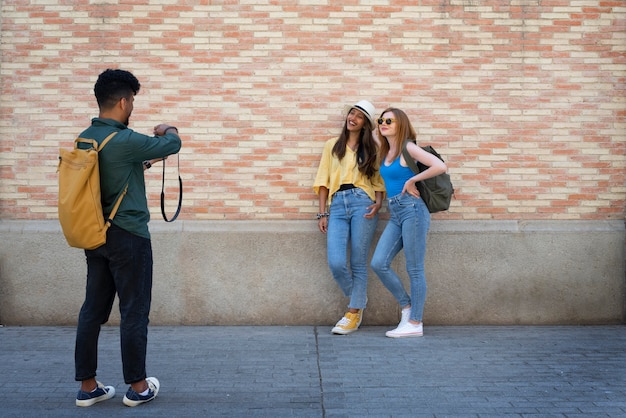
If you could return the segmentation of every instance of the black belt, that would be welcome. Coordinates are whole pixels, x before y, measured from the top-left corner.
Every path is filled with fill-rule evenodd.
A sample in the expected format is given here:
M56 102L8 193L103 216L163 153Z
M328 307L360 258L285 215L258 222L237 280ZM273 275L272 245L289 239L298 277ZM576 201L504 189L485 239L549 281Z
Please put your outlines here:
M339 189L338 191L344 191L356 188L354 185L355 184L342 184Z

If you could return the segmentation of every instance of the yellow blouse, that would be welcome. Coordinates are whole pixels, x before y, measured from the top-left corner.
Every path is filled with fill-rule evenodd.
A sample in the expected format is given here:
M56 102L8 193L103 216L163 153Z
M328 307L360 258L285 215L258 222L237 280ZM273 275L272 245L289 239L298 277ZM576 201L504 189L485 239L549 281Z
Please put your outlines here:
M341 161L331 152L338 138L334 138L327 141L325 144L316 177L313 187L316 194L319 194L319 188L323 186L329 190L329 197L328 206L330 204L333 194L338 191L342 184L353 184L355 187L363 189L374 202L375 200L375 191L385 192L384 183L378 169L371 179L362 174L358 169L357 158L356 154L350 147L346 146L346 153L344 157Z

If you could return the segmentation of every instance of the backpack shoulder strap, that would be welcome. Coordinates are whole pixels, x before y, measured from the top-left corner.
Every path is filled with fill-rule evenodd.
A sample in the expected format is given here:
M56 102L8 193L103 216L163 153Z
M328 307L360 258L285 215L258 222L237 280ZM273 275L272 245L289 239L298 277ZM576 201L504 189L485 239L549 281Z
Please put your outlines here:
M96 140L79 137L75 139L75 143L74 145L75 149L78 149L78 145L81 144L88 144L89 146L90 147L82 148L80 149L87 150L92 149L97 150L98 148L98 144Z
M128 190L129 184L128 180L125 186L118 196L115 204L105 223L106 223L107 227L110 226L112 220L116 214L120 206L122 201L126 194ZM117 133L117 131L113 132L105 138L97 149L99 153L104 147Z
M112 220L115 216L120 206L123 199L128 191L129 183L127 183L125 187L120 193L114 206L106 221L107 226L110 226Z
M78 148L78 144L81 143L88 144L92 146L90 147L99 152L117 133L117 130L106 137L100 145L99 147L97 140L78 137L75 141L75 148Z
M414 173L414 174L418 174L420 172L415 161L409 153L407 149L407 145L409 141L410 140L405 140L403 144L402 150L402 154L406 162L409 167Z
M97 149L99 151L101 151L104 147L117 133L117 131L116 131L114 132L113 132L105 138Z

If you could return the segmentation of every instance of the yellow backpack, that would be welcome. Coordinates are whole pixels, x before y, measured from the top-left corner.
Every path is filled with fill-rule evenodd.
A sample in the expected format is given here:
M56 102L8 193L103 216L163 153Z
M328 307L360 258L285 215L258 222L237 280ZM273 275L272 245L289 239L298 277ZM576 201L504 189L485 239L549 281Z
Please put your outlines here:
M101 200L100 177L98 158L98 154L117 132L114 132L107 137L98 148L98 142L92 139L76 138L73 150L60 149L58 170L59 176L58 211L59 219L63 232L68 243L71 247L86 249L94 249L106 243L106 233L128 189L128 183L120 194L108 219L104 219ZM78 143L85 143L91 145L86 150L78 147Z

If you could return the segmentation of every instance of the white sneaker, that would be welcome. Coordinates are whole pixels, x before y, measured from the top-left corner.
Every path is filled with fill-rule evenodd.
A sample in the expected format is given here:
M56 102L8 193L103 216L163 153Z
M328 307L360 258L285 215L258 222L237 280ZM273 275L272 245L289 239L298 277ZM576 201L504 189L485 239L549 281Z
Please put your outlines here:
M386 332L386 336L392 338L420 337L423 336L423 323L418 324L414 324L407 321L405 324L399 325L396 329Z
M411 310L411 307L406 308L402 309L401 314L401 319L399 325L398 323L398 328L409 322Z
M151 401L158 395L160 384L157 378L153 377L148 377L144 380L146 380L148 387L148 393L145 395L138 394L130 386L122 402L127 406L132 407Z
M79 390L76 400L76 405L82 407L87 407L95 404L96 403L110 399L115 396L115 388L112 386L105 386L97 380L96 382L97 386L95 390L91 392L87 392Z

